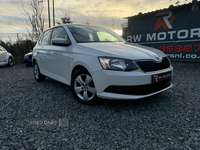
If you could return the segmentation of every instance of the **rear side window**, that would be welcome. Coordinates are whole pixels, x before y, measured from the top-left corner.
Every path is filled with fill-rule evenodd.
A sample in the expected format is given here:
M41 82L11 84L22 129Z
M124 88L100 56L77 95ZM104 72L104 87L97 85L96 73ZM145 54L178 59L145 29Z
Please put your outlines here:
M51 34L51 30L46 31L44 34L43 34L41 39L40 44L45 45L49 45L49 39Z

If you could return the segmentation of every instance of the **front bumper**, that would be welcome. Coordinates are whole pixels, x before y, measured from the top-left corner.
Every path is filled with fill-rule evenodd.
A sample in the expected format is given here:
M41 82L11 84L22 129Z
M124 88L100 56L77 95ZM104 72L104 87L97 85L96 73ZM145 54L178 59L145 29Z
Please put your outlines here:
M32 59L24 59L24 63L27 65L31 65L32 63Z
M173 67L171 67L166 69L152 72L145 73L141 70L140 69L135 71L128 72L118 71L100 70L95 72L93 72L93 77L97 94L97 96L101 98L112 99L138 99L148 97L164 91L172 87L173 85L172 81L170 80L165 81L160 83L152 84L152 76L158 74L160 74L171 71L172 73L171 75L173 76Z

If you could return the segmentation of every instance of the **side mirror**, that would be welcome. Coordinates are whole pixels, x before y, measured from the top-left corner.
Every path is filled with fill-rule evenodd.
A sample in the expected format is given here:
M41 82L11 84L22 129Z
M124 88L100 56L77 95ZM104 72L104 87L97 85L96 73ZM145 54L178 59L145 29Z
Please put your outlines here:
M71 43L68 41L62 38L57 38L52 40L52 44L56 46L69 46Z

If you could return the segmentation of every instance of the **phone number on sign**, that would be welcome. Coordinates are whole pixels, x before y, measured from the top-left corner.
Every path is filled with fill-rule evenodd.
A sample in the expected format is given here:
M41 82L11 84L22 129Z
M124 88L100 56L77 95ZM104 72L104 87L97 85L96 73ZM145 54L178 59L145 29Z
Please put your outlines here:
M165 45L160 45L159 48L162 52L200 52L200 44L196 44L190 45L192 44L188 44L184 45L171 45L163 46ZM181 53L177 53L179 54L166 54L170 57L168 58L176 58L191 59L200 59L200 54L199 56L196 54L194 54L190 53L192 54L185 53L187 54L183 53L185 54ZM153 48L154 48L154 46L150 46Z
M199 51L200 53L200 44L196 44L192 45L190 44L186 44L188 45L168 45L166 46L162 45L158 47L162 52L192 52L192 49L194 49L194 52L198 52ZM153 48L154 48L154 46L150 46Z

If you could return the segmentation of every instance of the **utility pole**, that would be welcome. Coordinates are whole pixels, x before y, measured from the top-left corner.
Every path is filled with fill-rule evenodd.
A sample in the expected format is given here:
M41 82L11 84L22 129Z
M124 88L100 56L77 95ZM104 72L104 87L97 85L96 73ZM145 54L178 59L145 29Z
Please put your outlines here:
M55 13L54 4L54 0L53 1L53 26L55 26Z
M48 12L49 24L49 29L51 27L50 18L50 11L49 0L48 1Z

